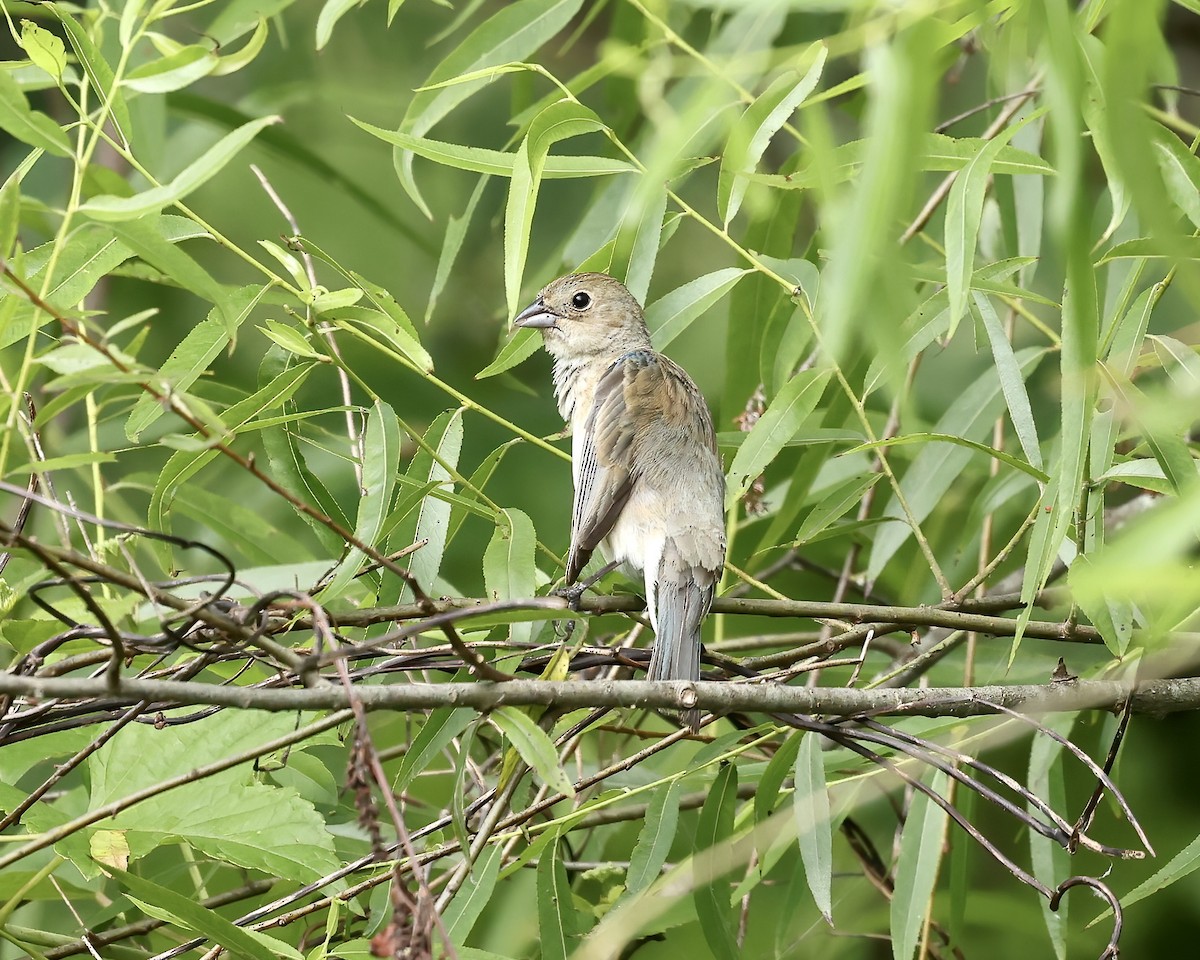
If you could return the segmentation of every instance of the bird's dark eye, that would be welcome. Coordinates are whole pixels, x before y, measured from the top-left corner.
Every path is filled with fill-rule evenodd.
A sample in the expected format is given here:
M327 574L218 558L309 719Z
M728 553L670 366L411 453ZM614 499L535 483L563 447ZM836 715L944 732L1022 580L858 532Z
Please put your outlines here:
M581 291L575 294L572 298L572 303L575 308L582 310L590 306L592 300L589 294Z

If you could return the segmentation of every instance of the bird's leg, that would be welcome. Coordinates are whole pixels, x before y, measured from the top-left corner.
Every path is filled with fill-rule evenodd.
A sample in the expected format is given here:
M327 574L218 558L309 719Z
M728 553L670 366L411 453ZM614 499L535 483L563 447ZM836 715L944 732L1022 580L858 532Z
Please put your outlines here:
M582 581L569 585L565 585L553 591L554 595L562 597L567 600L570 610L578 610L580 600L583 594L597 582L620 565L620 561L612 561L604 566L594 574Z

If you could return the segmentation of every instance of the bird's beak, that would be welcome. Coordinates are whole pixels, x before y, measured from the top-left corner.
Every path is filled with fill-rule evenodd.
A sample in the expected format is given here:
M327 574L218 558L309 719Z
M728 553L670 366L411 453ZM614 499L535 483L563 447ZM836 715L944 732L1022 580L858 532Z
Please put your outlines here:
M548 308L540 298L518 315L513 322L513 326L542 329L557 328L557 322L561 317Z

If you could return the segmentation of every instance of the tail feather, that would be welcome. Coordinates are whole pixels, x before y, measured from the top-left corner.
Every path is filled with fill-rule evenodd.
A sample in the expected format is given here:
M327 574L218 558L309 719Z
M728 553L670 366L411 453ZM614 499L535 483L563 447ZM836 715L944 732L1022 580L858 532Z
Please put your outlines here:
M655 578L648 586L648 597L655 638L648 674L649 680L676 680L697 681L700 676L701 624L711 605L715 584L715 576L709 571L682 562L669 539ZM694 730L699 728L699 710L691 709L683 712L683 721Z

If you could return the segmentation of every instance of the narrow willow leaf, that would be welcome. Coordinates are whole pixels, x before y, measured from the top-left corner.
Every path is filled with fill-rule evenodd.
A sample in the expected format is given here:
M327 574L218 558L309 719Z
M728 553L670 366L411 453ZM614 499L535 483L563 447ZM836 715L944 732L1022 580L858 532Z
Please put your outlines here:
M1044 799L1056 810L1065 809L1067 802L1066 785L1063 761L1063 746L1049 736L1036 736L1031 742L1027 785L1030 791ZM1035 878L1052 889L1071 873L1070 856L1060 843L1031 830L1029 834L1031 867ZM1056 911L1050 910L1048 902L1043 900L1040 904L1044 921L1056 960L1067 960L1066 938L1069 912L1068 898L1062 898ZM1051 729L1065 738L1069 737L1077 716L1069 714L1045 720ZM1029 814L1036 816L1040 813L1030 805Z
M63 6L54 4L49 7L62 24L75 54L87 74L89 82L99 101L107 105L112 120L122 141L128 148L134 135L128 107L116 82L114 73L88 34Z
M985 454L1022 472L1045 484L1049 478L1046 473L1033 467L1019 458L985 444L958 435L928 432L922 433L908 434L862 444L845 451L846 454L857 453L879 448L936 442L947 443Z
M894 879L894 894L890 905L892 953L894 960L912 960L920 932L928 915L942 856L947 813L922 792L914 792L901 833L900 852ZM945 797L948 787L948 776L937 771L929 781L930 790Z
M214 306L205 319L191 329L175 348L159 370L157 376L170 385L172 390L186 391L195 383L230 341L229 325ZM125 424L126 438L136 443L142 432L158 420L165 412L163 404L147 394L142 394L135 403ZM267 291L268 286L245 286L235 290L228 296L225 306L231 317L235 329L245 320Z
M503 373L522 363L537 352L542 345L542 338L536 329L519 328L500 350L495 359L475 375L475 379L480 380Z
M440 296L445 287L458 256L484 190L490 178L484 175L478 181L461 216L451 216L448 220L433 282L430 292L425 313L426 325L430 322Z
M799 546L811 541L862 500L863 495L882 477L880 472L847 477L819 501L805 518L796 534L793 546Z
M168 238L168 226L160 215L148 215L135 220L108 223L103 226L119 239L121 243L144 261L159 270L181 286L215 306L215 311L225 324L226 332L231 339L236 338L238 322L246 318L231 306L229 296L223 287L195 260Z
M688 282L665 295L646 308L645 319L657 349L662 350L695 320L730 292L741 279L752 271L728 266Z
M325 358L324 354L317 351L306 337L293 326L274 320L269 319L257 328L270 340L292 355L302 358L321 360Z
M1005 129L985 144L966 165L952 185L947 201L945 224L945 242L950 318L948 337L952 337L966 308L974 264L980 224L988 182L995 160L1017 131L1035 117L1036 113Z
M325 317L337 326L360 334L366 341L375 345L384 345L410 361L419 370L433 372L433 359L416 337L410 334L407 328L397 323L393 316L374 309L362 307L346 307L329 312Z
M625 271L625 285L639 303L645 303L654 269L662 243L664 218L666 213L667 193L665 189L655 188L647 202L639 203L644 190L635 190L630 208L626 213L620 236L627 235L632 237L628 251L628 265Z
M519 156L518 152L508 152L438 141L380 128L349 116L352 122L371 135L426 159L457 169L504 177L511 177ZM542 171L542 179L561 179L586 178L636 172L636 167L626 161L601 157L571 155L546 157Z
M1022 600L1027 605L1020 618L1027 623L1034 597L1044 587L1079 501L1085 470L1085 448L1091 433L1091 419L1095 408L1096 384L1095 370L1099 324L1094 274L1089 265L1081 265L1072 271L1077 279L1064 295L1060 365L1061 382L1060 421L1061 448L1059 461L1051 471L1054 481L1050 510L1040 515L1031 534L1029 552L1022 585ZM1015 656L1019 640L1017 635L1009 657Z
M489 716L506 736L523 760L535 773L540 780L554 791L571 797L575 795L574 786L559 762L556 750L548 735L523 710L513 707L501 707Z
M542 960L566 960L572 951L577 924L570 886L562 860L557 835L553 841L542 850L537 869L537 904L539 940Z
M535 594L537 583L537 573L535 561L536 535L532 521L524 512L514 509L502 510L502 516L484 553L483 568L485 587L490 600L528 598ZM513 624L510 630L510 640L515 644L523 644L531 639L534 624L530 620Z
M799 846L807 882L815 904L827 922L832 924L832 824L823 762L822 741L816 734L808 733L801 739L795 766L795 790L793 798L793 810L796 822Z
M1004 401L995 369L988 369L960 395L934 427L938 437L954 437L971 443L935 443L922 450L901 477L901 489L914 521L920 523L927 518L957 480L976 449L996 457L999 453L975 438L990 437L993 423L1004 409ZM884 516L902 521L881 526L872 546L866 575L873 582L890 560L913 533L905 513L893 495L884 511ZM1025 348L1015 354L1023 375L1029 377L1046 352L1035 348ZM1025 464L1024 473L1034 469Z
M1041 471L1042 461L1036 426L1022 373L1016 361L1012 346L988 297L975 291L973 299L987 333L1000 382L1010 416L1026 459L1031 466Z
M427 540L427 545L413 554L408 568L425 590L433 589L444 558L451 505L431 495L423 498L411 537L390 538L391 550L401 549L413 542ZM461 408L438 416L425 435L424 442L438 454L436 460L423 449L413 459L406 476L420 483L437 481L440 489L450 493L454 489L447 467L456 468L461 451L464 432ZM403 596L409 593L406 587Z
M583 0L521 0L503 7L477 27L434 69L425 82L427 87L469 72L524 59L563 28L579 10ZM468 83L417 92L411 99L399 129L401 133L422 137L455 107L487 83L486 78ZM402 187L422 212L431 217L431 213L416 185L412 171L413 152L397 145L393 152L393 162Z
M629 868L626 874L625 887L628 895L634 895L648 888L659 876L668 856L677 831L680 798L682 791L682 782L676 779L655 788L647 807L646 816L631 856Z
M363 491L355 524L355 536L366 545L373 545L377 542L390 506L399 467L401 433L393 408L378 399L368 414L363 446ZM329 583L321 595L322 602L326 603L342 594L361 569L366 556L357 548L353 548L337 567Z
M743 175L753 172L774 135L782 128L792 114L816 87L825 63L827 50L824 44L815 44L812 64L801 78L791 70L778 78L747 109L734 127L722 156L718 182L718 209L726 227L740 209L747 183Z
M1155 352L1167 373L1185 395L1195 395L1200 388L1200 356L1197 352L1196 347L1190 346L1172 337L1164 335L1151 335L1150 339L1154 347Z
M158 211L170 204L180 201L215 175L265 127L281 121L278 116L268 116L247 123L221 139L201 157L184 169L169 183L129 197L106 195L96 197L84 204L79 210L94 219L115 221L130 220Z
M727 474L726 510L732 508L755 480L795 434L803 421L813 412L820 400L831 375L829 370L809 370L794 376L778 394L748 434L736 454Z
M227 920L215 911L203 906L193 897L185 896L133 874L109 866L104 870L117 880L129 893L132 899L150 915L198 934L229 951L231 955L244 957L248 960L301 960L302 954L284 942L264 934L247 931Z
M23 91L6 69L0 72L0 128L26 144L46 151L56 156L67 157L72 153L65 131L47 115L30 107Z
M517 313L534 212L546 158L551 146L559 141L603 129L603 124L591 110L574 101L564 99L552 104L535 117L518 151L512 174L505 214L504 243L505 288L509 316Z
M1174 132L1167 130L1159 125L1155 125L1152 146L1169 198L1196 228L1200 230L1200 160L1182 143Z
M1097 267L1116 259L1129 258L1167 258L1189 260L1200 260L1200 236L1181 236L1170 237L1141 237L1117 243L1104 254L1097 262Z
M503 845L493 843L472 866L467 878L458 892L445 909L442 919L451 942L458 948L461 957L461 948L484 909L493 897L503 857ZM466 711L454 711L461 714Z
M1092 624L1099 632L1106 646L1115 657L1122 658L1127 654L1133 631L1133 606L1129 602L1108 596L1099 596L1085 589L1074 590L1074 585L1090 576L1094 579L1092 558L1087 555L1078 555L1072 562L1068 572L1068 583L1073 587L1073 597Z
M339 19L363 0L326 0L318 16L315 32L315 49L322 50L330 39L334 28Z
M265 18L259 17L253 33L244 45L235 51L226 53L218 58L218 63L210 73L214 76L223 76L231 74L240 70L255 60L265 45L269 32L268 22ZM223 44L221 50L225 49Z
M762 774L754 797L754 810L756 823L765 820L775 809L783 789L784 781L790 776L794 776L794 766L803 733L798 731L786 737L775 752Z
M1153 895L1165 888L1187 877L1200 868L1200 836L1197 836L1176 854L1170 861L1148 878L1120 899L1121 905L1127 908L1137 902ZM1096 920L1104 922L1111 914L1111 910L1105 910Z
M697 876L693 896L698 916L710 950L718 960L736 960L740 955L736 944L730 899L731 889L725 877L734 865L725 853L732 833L737 795L737 767L724 761L702 807L696 831L696 851L707 853L706 862L709 867L704 876Z
M195 44L186 46L170 55L151 61L132 70L123 81L124 86L140 93L157 94L172 92L188 86L213 72L221 61L207 44Z

